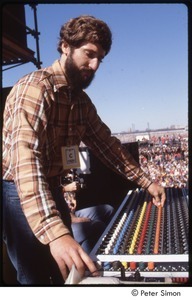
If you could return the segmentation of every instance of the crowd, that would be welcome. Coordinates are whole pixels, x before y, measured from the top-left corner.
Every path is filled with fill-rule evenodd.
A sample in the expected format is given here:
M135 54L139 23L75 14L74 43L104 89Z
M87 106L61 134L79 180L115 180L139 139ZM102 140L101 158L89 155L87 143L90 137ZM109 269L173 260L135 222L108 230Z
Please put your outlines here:
M154 181L158 183L164 187L169 187L188 188L188 143L187 139L179 135L177 137L173 136L151 137L150 140L146 143L143 142L139 144L139 157L142 168L145 172L149 174Z

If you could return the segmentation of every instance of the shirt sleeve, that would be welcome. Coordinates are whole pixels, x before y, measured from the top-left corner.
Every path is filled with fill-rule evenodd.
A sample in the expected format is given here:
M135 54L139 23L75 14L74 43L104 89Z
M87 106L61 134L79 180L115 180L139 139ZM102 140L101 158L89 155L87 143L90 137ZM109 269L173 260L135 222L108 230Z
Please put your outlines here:
M133 157L117 138L111 135L110 129L102 121L98 115L95 107L90 100L89 104L88 115L88 124L86 134L84 139L84 143L91 148L95 156L96 156L107 166L114 171L118 173L125 178L129 180L134 182L143 188L147 188L151 182L151 181L141 168L139 164L135 161Z
M49 109L50 104L46 95L45 88L43 88L43 84L32 84L27 83L23 84L17 85L14 91L14 103L12 113L12 136L11 163L14 179L21 202L22 209L34 234L42 244L47 244L62 235L70 233L68 228L63 224L49 188L45 174L43 164L43 152L42 154L43 145L46 139L46 127Z

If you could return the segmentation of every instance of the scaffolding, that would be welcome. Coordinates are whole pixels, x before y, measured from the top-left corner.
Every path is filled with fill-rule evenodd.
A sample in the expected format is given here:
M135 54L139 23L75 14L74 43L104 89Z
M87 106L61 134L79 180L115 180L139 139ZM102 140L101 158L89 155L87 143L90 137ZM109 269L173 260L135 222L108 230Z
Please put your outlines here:
M38 31L37 16L37 4L28 4L32 8L34 20L34 29L29 28L26 24L25 9L25 4L8 4L3 6L2 13L2 18L3 22L2 31L2 61L3 71L19 66L26 63L31 62L39 69L41 68L40 54L39 47L39 38L40 32ZM36 51L31 50L27 46L27 35L31 35L35 40L36 47Z

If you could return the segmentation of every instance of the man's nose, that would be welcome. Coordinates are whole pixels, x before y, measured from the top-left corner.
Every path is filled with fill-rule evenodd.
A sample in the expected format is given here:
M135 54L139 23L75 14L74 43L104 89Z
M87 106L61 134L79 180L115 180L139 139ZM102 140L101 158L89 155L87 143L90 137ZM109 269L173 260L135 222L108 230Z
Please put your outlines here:
M89 63L89 67L94 71L96 71L98 68L100 63L98 58L94 58L92 59L91 59Z

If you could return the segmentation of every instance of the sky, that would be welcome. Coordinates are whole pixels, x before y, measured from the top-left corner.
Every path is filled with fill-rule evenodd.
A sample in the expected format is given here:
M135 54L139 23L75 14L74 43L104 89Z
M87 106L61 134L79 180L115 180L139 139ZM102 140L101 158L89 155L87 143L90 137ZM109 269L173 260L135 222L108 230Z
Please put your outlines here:
M37 11L38 28L39 32L40 58L42 62L42 67L47 67L60 57L57 48L60 27L71 18L84 14L89 14L101 19L107 23L112 31L113 41L111 51L104 59L96 73L95 78L86 91L97 109L98 113L102 119L109 127L113 133L135 130L169 128L173 125L180 126L187 126L188 122L188 31L187 27L188 17L188 9L183 3L173 4L132 4L128 3L118 4L38 4ZM31 62L24 65L3 72L3 87L11 86L24 75L37 69ZM33 13L30 7L26 4L26 25L34 29ZM28 35L28 47L35 51L35 40Z

